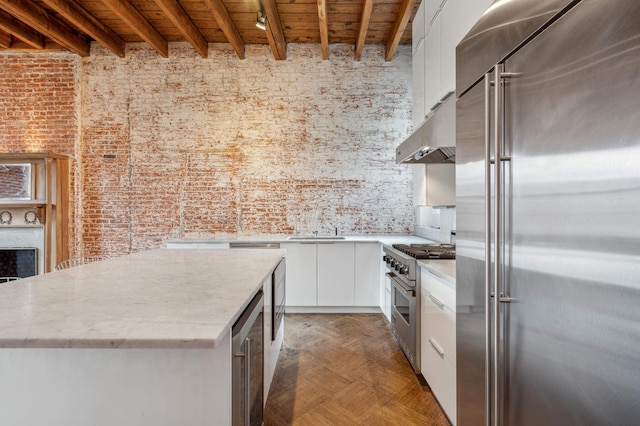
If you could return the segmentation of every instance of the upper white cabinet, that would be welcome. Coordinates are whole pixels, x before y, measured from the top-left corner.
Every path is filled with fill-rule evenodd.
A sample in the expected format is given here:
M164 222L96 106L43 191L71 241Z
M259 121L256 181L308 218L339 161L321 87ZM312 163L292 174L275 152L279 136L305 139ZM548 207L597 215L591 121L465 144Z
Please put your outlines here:
M442 85L442 62L441 58L442 50L442 21L441 16L438 12L427 31L425 38L425 102L424 100L426 114L437 104L442 97L443 86Z
M442 18L442 84L445 89L442 95L455 90L456 80L455 49L457 45L491 4L493 0L447 0L441 12Z
M425 31L426 27L425 22L425 0L420 5L417 11L412 24L412 59L413 63L412 70L413 92L413 104L412 115L413 129L415 130L419 124L423 121L426 115L425 106Z
M417 34L421 37L421 33L417 24L424 21L424 58L421 52L414 47L414 57L413 61L414 73L414 127L449 93L455 91L456 70L455 65L455 49L457 45L489 6L493 0L423 0L421 6L425 8L423 14L418 13L414 19L412 38ZM423 110L424 114L417 124L418 115ZM420 75L424 75L424 83L418 79ZM423 87L423 92L419 91Z

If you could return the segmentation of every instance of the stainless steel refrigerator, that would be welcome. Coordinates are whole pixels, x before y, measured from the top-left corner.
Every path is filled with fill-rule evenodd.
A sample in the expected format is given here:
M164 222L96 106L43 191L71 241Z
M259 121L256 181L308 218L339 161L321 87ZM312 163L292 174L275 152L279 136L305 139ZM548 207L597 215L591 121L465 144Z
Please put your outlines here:
M640 2L636 0L497 0L457 47L457 151L456 166L457 204L457 425L640 425Z

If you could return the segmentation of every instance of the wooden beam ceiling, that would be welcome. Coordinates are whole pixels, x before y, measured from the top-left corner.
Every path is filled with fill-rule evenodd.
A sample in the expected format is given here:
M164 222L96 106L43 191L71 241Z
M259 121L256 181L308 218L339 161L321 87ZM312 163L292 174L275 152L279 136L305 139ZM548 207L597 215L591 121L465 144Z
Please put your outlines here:
M263 0L263 4L267 18L266 33L269 44L276 60L286 60L286 43L280 18L275 0Z
M365 44L385 45L384 58L391 61L400 44L409 44L411 40L410 20L419 0L385 0L381 3L370 0L50 0L0 0L0 30L4 33L1 41L11 47L0 46L0 50L36 50L66 49L85 57L90 54L90 41L94 40L119 57L125 57L127 43L146 42L163 57L168 57L170 42L189 42L202 57L208 57L210 43L230 43L239 58L244 60L246 44L269 44L275 60L285 60L287 56L287 43L311 43L320 44L323 59L329 59L329 43L348 43L354 47L356 61L360 61ZM266 32L255 27L257 10L263 11L266 18Z
M90 52L90 47L88 41L75 32L71 27L58 18L52 15L38 5L28 0L0 0L0 9L4 10L47 37L53 40L69 50L83 57L89 56Z
M327 0L317 0L318 13L320 34L322 53L323 59L326 60L329 58L329 50L328 29L327 6Z
M0 30L0 47L8 49L11 47L12 43L12 38L11 34L8 33L1 29Z
M165 14L177 28L192 45L201 56L206 58L208 55L208 43L202 35L199 30L177 0L155 0L156 4L162 9Z
M361 58L363 49L365 42L368 29L373 9L373 0L364 0L364 4L360 23L360 27L355 50L355 60L360 62Z
M85 9L73 0L42 0L45 4L57 12L69 22L90 36L103 46L111 51L119 57L125 57L125 43L118 35L105 25L98 20Z
M101 0L145 41L155 49L163 57L168 57L168 43L163 37L144 17L128 0Z
M221 0L205 0L208 6L225 36L236 52L236 53L240 59L245 59L245 49L244 42L224 5Z
M417 0L402 0L399 12L392 31L388 39L386 47L385 60L387 61L391 61L395 53L400 42L400 40L409 22Z
M44 46L44 38L41 34L2 10L0 10L0 29L9 34L21 40L36 49L42 49Z

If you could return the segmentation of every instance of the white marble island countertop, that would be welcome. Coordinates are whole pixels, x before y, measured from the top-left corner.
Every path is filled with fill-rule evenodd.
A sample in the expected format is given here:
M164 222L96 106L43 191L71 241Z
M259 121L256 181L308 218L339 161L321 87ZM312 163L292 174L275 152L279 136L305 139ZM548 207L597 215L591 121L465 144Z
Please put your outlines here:
M12 348L213 348L218 344L285 253L281 250L166 250L162 249L138 253L20 280L0 285L0 347Z

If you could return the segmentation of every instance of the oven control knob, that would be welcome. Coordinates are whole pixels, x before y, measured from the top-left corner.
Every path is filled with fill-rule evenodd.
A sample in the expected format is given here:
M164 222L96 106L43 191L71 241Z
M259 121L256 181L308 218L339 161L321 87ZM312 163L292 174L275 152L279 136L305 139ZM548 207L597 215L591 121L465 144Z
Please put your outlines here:
M396 271L399 271L401 269L402 265L401 263L396 263L395 267L394 267Z
M387 262L387 256L385 255L383 255L382 260L383 262Z
M399 272L402 276L403 275L407 274L408 270L407 272L407 267L403 266L401 268L400 266Z
M391 268L394 268L396 265L396 261L393 259L392 258L389 264Z

